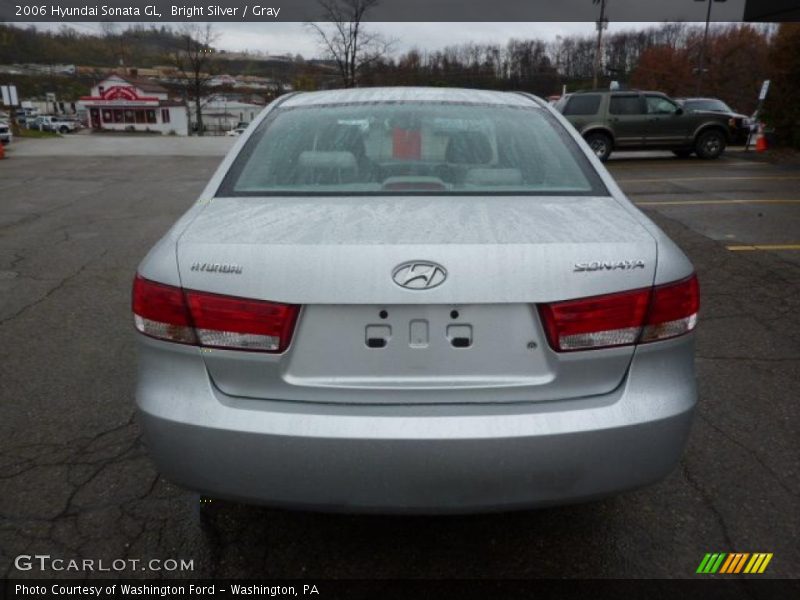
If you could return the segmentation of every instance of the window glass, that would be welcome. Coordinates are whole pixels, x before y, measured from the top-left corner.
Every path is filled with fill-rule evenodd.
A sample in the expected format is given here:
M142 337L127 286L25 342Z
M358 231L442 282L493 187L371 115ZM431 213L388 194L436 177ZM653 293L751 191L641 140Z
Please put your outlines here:
M593 115L597 113L601 102L601 96L596 94L587 94L585 95L578 95L570 97L569 101L563 111L563 115Z
M685 102L685 108L692 110L702 110L722 112L733 112L729 106L720 100L711 99L707 100L691 100Z
M487 193L555 194L562 193L584 194L605 193L596 173L564 129L548 112L536 107L447 103L377 102L276 109L258 128L234 163L223 185L222 193L231 195L340 193L387 194L412 193L442 194Z
M643 114L639 95L615 95L611 97L609 111L611 114L618 115L636 115Z
M666 115L675 113L677 109L677 105L665 98L660 96L651 96L646 96L646 101L648 114Z

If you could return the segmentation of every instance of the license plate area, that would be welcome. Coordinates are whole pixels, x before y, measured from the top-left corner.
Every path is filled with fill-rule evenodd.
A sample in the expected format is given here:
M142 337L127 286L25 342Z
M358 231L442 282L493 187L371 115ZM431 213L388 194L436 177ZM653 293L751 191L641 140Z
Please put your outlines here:
M525 304L494 304L486 305L447 306L443 305L347 306L312 305L305 308L289 354L286 375L292 382L322 385L431 386L475 383L481 380L492 386L505 379L510 381L551 379L552 373L543 344L543 335L533 306Z

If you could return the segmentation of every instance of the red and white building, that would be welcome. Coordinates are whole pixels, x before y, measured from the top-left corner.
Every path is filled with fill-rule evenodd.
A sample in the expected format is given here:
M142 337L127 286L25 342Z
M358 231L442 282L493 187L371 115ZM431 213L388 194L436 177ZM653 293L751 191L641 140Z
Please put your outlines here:
M80 104L87 110L89 126L97 130L142 131L158 132L164 134L188 135L188 119L186 107L183 103L169 98L168 90L155 82L119 75L112 75L92 88L91 95L80 98Z

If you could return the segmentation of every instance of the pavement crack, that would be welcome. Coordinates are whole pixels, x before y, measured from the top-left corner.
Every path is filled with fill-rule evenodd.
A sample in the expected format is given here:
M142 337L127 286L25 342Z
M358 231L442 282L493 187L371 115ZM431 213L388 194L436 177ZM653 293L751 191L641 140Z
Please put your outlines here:
M74 279L78 277L94 262L101 259L107 254L109 250L105 249L98 256L94 257L79 267L76 271L59 281L58 284L49 290L42 296L36 300L25 305L11 315L0 320L0 325L3 325L17 318L25 313L32 308L40 304L48 299L57 292Z
M725 546L729 548L735 547L732 541L727 525L723 516L715 504L712 498L693 476L684 458L680 461L681 471L686 481L695 491L701 498L703 503L712 513L715 517L720 531L722 535Z
M705 415L698 411L697 416L710 427L729 441L740 448L746 451L747 456L763 468L779 485L788 494L795 497L800 497L799 493L791 489L773 469L759 457L756 451L738 440L725 430L720 427L711 420Z

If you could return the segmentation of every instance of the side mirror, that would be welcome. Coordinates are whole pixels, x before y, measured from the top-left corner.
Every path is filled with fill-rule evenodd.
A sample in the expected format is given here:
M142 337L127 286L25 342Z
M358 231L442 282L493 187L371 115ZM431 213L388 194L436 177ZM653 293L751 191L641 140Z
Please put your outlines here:
M678 107L675 112L674 114L678 116L682 115L684 114L684 110L682 107Z

